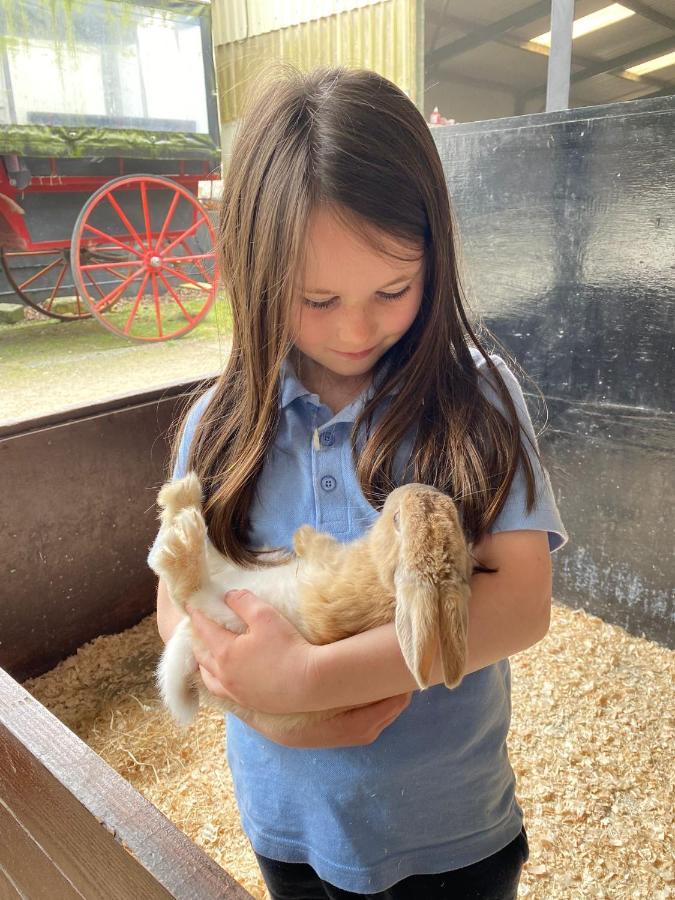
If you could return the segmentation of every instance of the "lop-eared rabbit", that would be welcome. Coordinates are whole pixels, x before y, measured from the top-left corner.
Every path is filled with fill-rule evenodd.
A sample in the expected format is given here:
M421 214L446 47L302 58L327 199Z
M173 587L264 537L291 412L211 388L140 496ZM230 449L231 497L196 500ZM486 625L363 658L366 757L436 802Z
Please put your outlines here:
M450 689L462 680L466 657L468 605L472 567L470 554L452 498L431 487L413 482L391 491L377 520L363 537L345 544L304 524L293 535L294 555L278 554L277 558L287 560L277 565L243 568L226 559L209 540L203 515L201 485L194 472L185 478L164 484L158 495L161 525L158 538L148 557L148 565L165 581L171 600L184 613L186 603L233 632L242 633L246 625L224 602L224 594L231 589L248 589L283 614L311 644L326 644L393 621L402 653L420 688L427 688L436 651L440 645L444 682ZM326 720L340 710L331 710L284 715L261 713L213 696L204 687L196 668L190 619L186 614L165 646L156 674L162 699L177 722L188 726L198 711L200 698L230 711L254 727L257 722L283 735L308 720Z

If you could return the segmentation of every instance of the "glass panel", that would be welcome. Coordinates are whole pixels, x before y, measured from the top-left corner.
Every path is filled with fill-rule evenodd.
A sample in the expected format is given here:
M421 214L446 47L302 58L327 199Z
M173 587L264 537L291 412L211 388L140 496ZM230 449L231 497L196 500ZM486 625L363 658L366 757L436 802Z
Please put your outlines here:
M71 3L55 3L51 0L16 0L12 4L0 3L0 124L30 124L124 128L208 134L207 104L200 17L132 5L126 0L75 0Z

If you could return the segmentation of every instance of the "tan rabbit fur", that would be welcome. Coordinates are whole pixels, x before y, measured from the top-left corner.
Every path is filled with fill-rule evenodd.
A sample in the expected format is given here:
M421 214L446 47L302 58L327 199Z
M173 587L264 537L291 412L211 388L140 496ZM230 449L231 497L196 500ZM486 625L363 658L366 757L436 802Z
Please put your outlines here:
M409 483L390 493L376 522L362 538L345 544L304 524L294 533L294 556L279 556L279 566L242 569L224 558L209 540L201 509L201 490L197 476L191 473L183 479L165 484L159 494L161 529L147 562L165 581L172 601L184 611L186 602L233 631L242 632L245 626L222 600L227 589L249 589L274 606L313 644L326 644L393 621L404 657L420 688L428 687L435 653L440 645L445 684L454 688L461 680L465 665L468 607L472 564L453 500L430 486ZM186 615L165 648L157 673L163 699L179 722L191 722L201 697L232 711L251 724L264 723L283 734L309 719L322 720L333 716L337 709L284 716L258 713L209 695L195 674L190 621Z

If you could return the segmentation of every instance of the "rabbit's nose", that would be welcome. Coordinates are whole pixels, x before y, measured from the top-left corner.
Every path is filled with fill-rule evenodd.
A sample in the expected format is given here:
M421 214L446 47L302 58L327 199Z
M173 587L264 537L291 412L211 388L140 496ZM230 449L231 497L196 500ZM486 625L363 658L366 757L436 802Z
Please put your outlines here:
M394 527L397 532L400 531L400 509L394 513L393 520Z

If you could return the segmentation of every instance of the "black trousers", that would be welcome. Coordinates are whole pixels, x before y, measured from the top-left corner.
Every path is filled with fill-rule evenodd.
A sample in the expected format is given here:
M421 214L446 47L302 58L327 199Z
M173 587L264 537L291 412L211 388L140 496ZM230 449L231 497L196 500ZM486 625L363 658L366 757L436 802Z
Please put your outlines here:
M310 865L276 861L256 854L265 882L273 900L348 900L352 898L369 898L373 900L516 900L521 871L530 854L524 826L519 835L508 845L493 855L472 865L440 874L410 876L384 891L371 894L357 894L340 889L322 880Z

